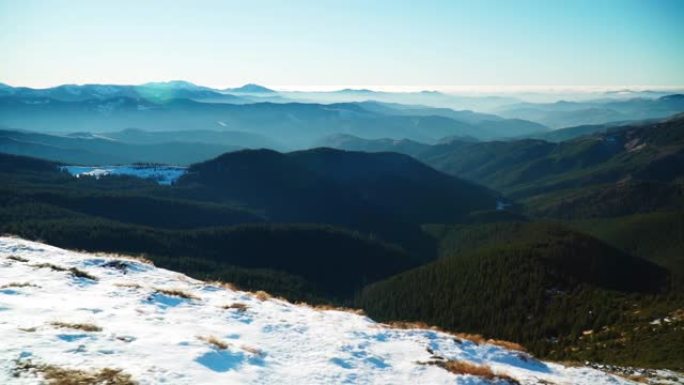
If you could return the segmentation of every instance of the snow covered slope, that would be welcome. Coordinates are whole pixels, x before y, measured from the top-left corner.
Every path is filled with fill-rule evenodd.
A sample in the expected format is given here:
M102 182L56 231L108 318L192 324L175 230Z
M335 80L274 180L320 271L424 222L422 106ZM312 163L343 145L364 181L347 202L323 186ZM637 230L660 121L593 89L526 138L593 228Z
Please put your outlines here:
M0 384L34 384L54 381L56 367L63 374L72 369L93 373L104 368L121 369L130 382L109 382L115 384L468 384L509 383L508 376L522 384L629 384L627 380L587 367L568 367L536 360L526 354L487 344L479 344L436 331L421 329L393 329L351 312L316 309L206 283L139 261L122 257L74 252L11 237L0 237ZM457 360L488 367L497 375L490 380L482 376L458 375L444 369L446 360Z
M169 185L175 183L187 171L187 167L155 165L150 166L142 165L130 165L126 166L64 166L61 168L77 178L83 175L98 178L109 175L126 175L144 179L149 179L154 180L163 185Z

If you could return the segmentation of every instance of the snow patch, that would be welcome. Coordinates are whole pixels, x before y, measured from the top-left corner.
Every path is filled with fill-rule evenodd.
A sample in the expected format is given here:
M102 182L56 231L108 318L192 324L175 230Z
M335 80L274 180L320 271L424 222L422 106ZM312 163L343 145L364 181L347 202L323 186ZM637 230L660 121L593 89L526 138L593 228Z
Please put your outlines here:
M126 175L146 179L151 179L156 181L162 185L170 185L176 182L182 175L186 173L187 168L178 166L153 166L132 165L128 166L63 166L61 169L76 177L85 176L95 177L97 179L110 175Z

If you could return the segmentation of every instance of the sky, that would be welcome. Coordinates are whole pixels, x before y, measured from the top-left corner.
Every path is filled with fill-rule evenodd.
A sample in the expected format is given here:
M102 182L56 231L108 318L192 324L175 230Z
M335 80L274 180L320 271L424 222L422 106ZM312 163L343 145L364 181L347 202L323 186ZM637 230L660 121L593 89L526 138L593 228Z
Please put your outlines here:
M443 87L580 86L684 86L684 0L446 0L442 1L360 0L241 0L134 0L99 1L79 0L0 0L0 81L15 86L45 87L68 83L99 83L128 84L181 79L208 86L225 87L256 83L273 87L310 89L341 86L435 88Z

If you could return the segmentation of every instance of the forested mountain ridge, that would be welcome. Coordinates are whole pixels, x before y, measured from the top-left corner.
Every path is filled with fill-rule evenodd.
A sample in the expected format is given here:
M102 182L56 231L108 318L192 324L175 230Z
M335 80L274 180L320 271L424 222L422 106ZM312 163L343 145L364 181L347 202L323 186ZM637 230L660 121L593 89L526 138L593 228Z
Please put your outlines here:
M638 207L638 196L654 201L644 208L632 207L622 210L613 207L594 214L602 215L611 211L621 214L650 210L659 207L681 207L681 179L684 173L684 117L676 116L661 122L617 127L606 132L555 143L531 139L505 141L477 142L452 141L443 144L425 145L403 141L367 141L350 138L338 138L336 144L341 148L374 151L397 151L406 153L441 171L496 189L517 200L527 201L530 210L539 210L540 214L555 216L592 216L590 202L596 202L597 196L614 194L618 191L629 191ZM664 191L659 194L642 195L647 191ZM555 207L560 202L565 208ZM575 207L570 210L570 200Z
M327 298L344 301L367 283L414 266L420 261L434 258L433 244L420 228L422 220L451 222L465 218L473 208L492 209L496 203L497 193L438 172L406 156L397 154L366 154L327 150L283 154L267 149L230 153L211 161L197 164L175 185L161 186L154 182L126 176L109 176L98 179L85 177L75 178L61 171L57 163L0 153L0 172L5 183L0 190L0 231L47 240L57 245L83 249L144 253L163 264L200 276L226 279L251 288L262 287L293 299L321 300ZM387 195L398 188L407 202L402 203ZM336 173L330 166L345 161L350 167ZM329 271L339 275L339 279L324 275L325 266L338 266ZM457 202L444 201L454 196L463 197Z
M134 128L152 131L175 131L192 129L241 131L264 136L273 141L292 148L308 148L326 136L343 133L361 135L368 138L390 137L434 141L446 136L471 136L479 138L495 138L510 137L545 131L545 127L535 123L517 119L476 119L477 112L442 114L439 109L434 113L426 113L427 108L416 111L417 115L410 115L402 108L391 108L379 110L366 103L344 103L326 104L289 101L281 102L259 100L247 103L228 103L187 98L174 98L159 100L152 98L126 96L64 101L47 97L29 98L10 95L0 97L0 125L13 128L41 132L85 132L100 133Z
M445 256L439 260L366 287L356 301L372 316L382 320L423 321L449 329L483 333L486 337L514 340L522 343L537 353L560 359L610 360L624 364L652 365L666 362L674 368L681 368L684 363L676 353L677 347L683 340L677 324L635 332L629 328L642 328L654 319L666 316L684 303L681 293L672 285L668 271L652 263L628 255L594 238L557 225L545 224L520 224L494 228L463 228L452 234L459 240L450 247L448 242L441 248ZM595 339L588 337L591 333L610 329L623 333L621 339L605 332ZM464 241L471 245L457 250L450 250ZM641 345L648 340L648 349Z

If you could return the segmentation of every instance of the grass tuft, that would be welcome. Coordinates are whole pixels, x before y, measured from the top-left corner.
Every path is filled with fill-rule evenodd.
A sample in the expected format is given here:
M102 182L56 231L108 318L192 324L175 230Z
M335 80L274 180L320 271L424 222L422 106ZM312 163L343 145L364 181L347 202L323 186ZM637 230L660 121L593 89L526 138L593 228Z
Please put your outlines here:
M127 261L138 262L149 265L154 266L153 260L146 258L144 254L137 255L128 255L116 253L97 252L95 253L84 251L86 253L93 254L99 257L104 258L115 260L120 260Z
M38 269L45 268L47 268L56 271L63 272L68 271L68 269L51 263L41 263L32 265L30 266Z
M268 293L264 291L258 290L260 291L255 292L254 295L257 299L261 301L265 301L273 297Z
M53 365L41 364L36 364L29 360L27 361L16 361L13 371L14 377L19 377L25 373L38 374L43 377L47 385L136 385L139 383L133 380L131 376L119 369L106 368L88 371L64 368Z
M181 289L161 289L157 288L154 292L161 294L178 297L190 300L199 300L200 298L189 292Z
M0 286L0 289L11 288L15 288L34 287L40 287L37 285L26 282L11 282L11 283Z
M225 289L234 291L238 291L240 289L233 283L229 282L225 282L217 280L212 280L214 281L206 281L207 284L211 285Z
M521 384L517 380L505 374L499 373L495 373L489 366L473 364L465 361L453 360L444 361L438 360L433 361L429 361L421 364L430 365L434 365L442 368L452 373L459 375L469 375L479 377L491 382L494 381L505 381L511 384Z
M68 268L50 263L41 263L32 265L32 267L37 268L48 268L54 271L63 272L69 272L73 277L89 279L94 281L98 280L98 278L84 271L74 267Z
M96 281L98 280L98 278L84 271L77 268L70 268L69 271L72 276L79 278L83 278Z
M361 309L357 309L353 308L336 306L328 304L316 304L314 305L308 305L312 308L319 311L339 311L351 313L364 316L365 312Z
M398 321L391 321L386 324L389 328L402 329L435 329L424 322L418 322Z
M460 339L470 341L476 344L476 345L480 345L486 343L487 341L483 336L479 334L465 333L455 333L454 336Z
M212 336L199 336L198 339L208 343L218 349L223 350L230 348L230 344L222 341L217 338L218 337Z
M526 352L526 349L520 344L513 342L505 340L494 339L490 339L486 341L489 344L495 345L509 350L513 350L521 352Z
M142 286L136 283L120 282L116 282L118 283L114 283L114 286L123 288L127 288L138 289L142 288Z
M248 352L259 357L263 357L265 356L265 352L263 350L253 347L246 345L242 345L241 347L243 350Z
M55 327L71 329L80 330L88 332L97 332L102 331L102 328L93 324L79 323L70 323L57 321L50 324Z
M7 259L19 262L29 262L29 260L25 258L19 256L13 255L11 255L6 257Z
M233 309L239 312L245 312L248 308L248 306L246 304L237 302L227 305L225 305L221 308L226 309Z

